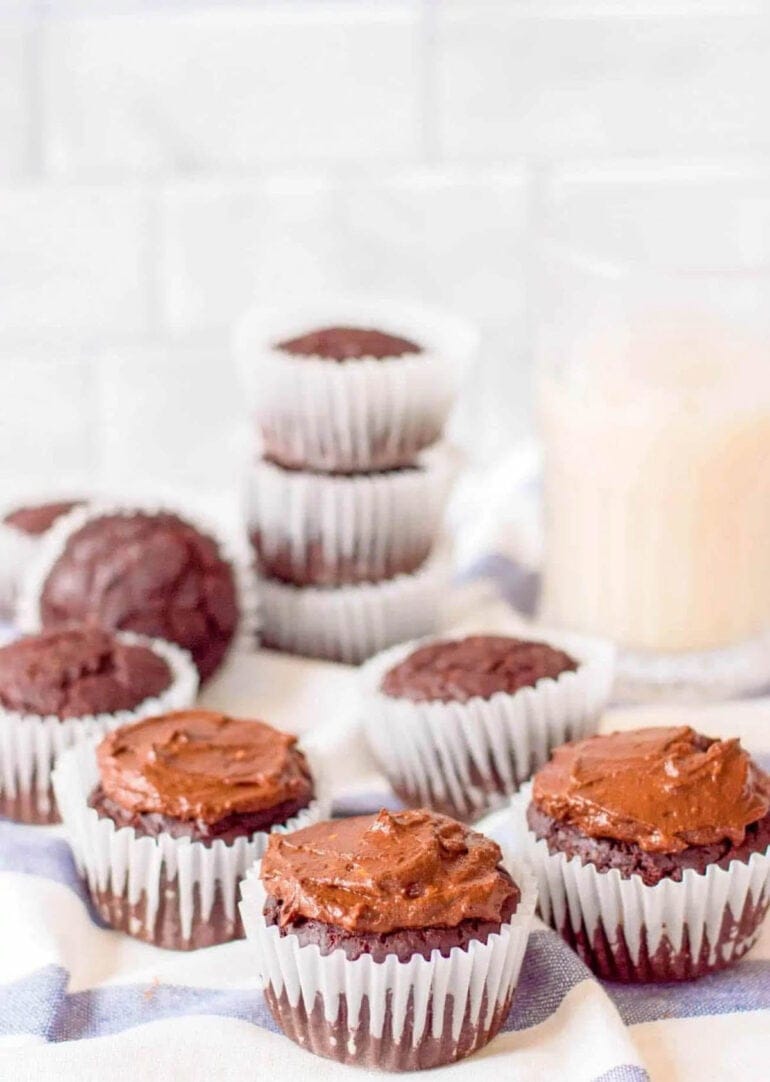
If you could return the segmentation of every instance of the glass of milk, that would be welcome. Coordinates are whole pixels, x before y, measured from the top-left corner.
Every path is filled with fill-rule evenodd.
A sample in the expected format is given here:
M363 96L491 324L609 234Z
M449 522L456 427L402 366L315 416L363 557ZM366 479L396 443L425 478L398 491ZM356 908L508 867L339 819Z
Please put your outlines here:
M640 698L660 693L718 697L770 686L770 269L744 244L733 264L710 263L704 238L678 251L674 215L659 252L652 250L648 233L636 248L614 219L610 243L593 249L570 236L554 237L544 245L539 317L537 400L544 461L544 555L541 617L549 623L611 638L619 646L621 693ZM702 230L724 236L706 217Z

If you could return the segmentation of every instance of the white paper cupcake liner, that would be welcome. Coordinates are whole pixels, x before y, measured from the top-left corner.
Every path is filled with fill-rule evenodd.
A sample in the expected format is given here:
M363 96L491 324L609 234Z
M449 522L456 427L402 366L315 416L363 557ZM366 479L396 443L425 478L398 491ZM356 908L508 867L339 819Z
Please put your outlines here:
M157 514L169 513L177 516L216 544L220 555L233 569L239 610L238 625L222 665L233 652L254 650L259 626L258 589L252 558L246 539L225 533L197 512L165 502L139 502L93 503L87 507L77 508L57 521L44 537L43 542L33 562L28 568L17 603L16 622L24 632L34 632L41 629L40 599L48 576L54 565L63 553L69 539L91 521L110 515Z
M196 922L207 925L217 905L223 912L217 915L221 927L227 927L234 939L237 916L238 885L248 868L264 853L270 832L288 832L309 825L328 813L328 801L318 777L314 775L317 798L286 823L227 843L219 839L208 845L187 837L177 838L163 832L156 837L140 836L131 827L119 827L111 820L101 816L86 802L99 781L94 742L80 743L61 756L54 771L53 782L57 801L79 871L84 875L97 907L102 913L119 914L121 929L146 941L184 949L198 944Z
M405 643L371 659L361 673L363 726L369 745L398 794L413 803L435 807L459 818L474 819L499 804L547 761L553 748L569 740L582 738L594 732L612 687L614 650L609 644L577 637L547 635L548 642L569 652L578 662L578 670L539 680L535 687L521 689L513 694L497 693L488 699L476 697L464 702L416 702L383 694L379 687L385 674L425 642Z
M7 618L13 617L17 596L27 568L33 560L42 540L40 536L33 536L9 524L0 521L0 616Z
M440 607L449 578L449 567L443 560L432 558L416 572L378 583L343 586L336 588L302 587L266 580L262 583L263 641L266 646L312 657L357 664L386 647L406 638L431 632L437 624Z
M66 501L77 498L69 494L48 491L6 502L0 508L0 618L9 619L14 617L16 602L27 568L33 561L46 534L30 534L5 521L6 515L25 507L32 507L52 502Z
M249 530L252 537L256 532L263 573L299 585L335 585L380 581L401 573L409 573L425 561L438 533L453 474L453 464L448 449L439 447L421 453L415 468L382 473L346 475L319 474L284 469L264 460L257 461L251 475L249 490Z
M187 652L170 643L127 632L116 632L116 636L122 643L147 647L164 660L170 669L171 682L166 690L141 702L134 709L66 719L15 712L0 708L0 801L11 805L15 802L29 807L29 816L41 822L50 820L55 814L51 794L51 773L57 756L77 742L104 733L113 728L149 717L189 707L194 703L198 688L197 670Z
M247 937L256 947L260 980L269 1000L282 1001L290 1012L316 1016L309 1026L300 1024L288 1034L321 1054L367 1066L374 1051L378 1066L402 1070L417 1065L434 1066L476 1049L492 1037L506 1013L520 973L536 902L535 880L523 862L507 859L503 862L521 891L521 900L511 919L484 942L473 942L465 949L454 946L446 957L434 949L429 960L417 954L404 963L393 954L378 962L367 954L350 961L342 948L323 956L315 943L301 946L292 934L282 936L275 925L268 926L263 915L266 893L259 877L260 865L252 867L241 885L241 912ZM413 1050L430 1041L440 1058L428 1061Z
M476 330L457 317L397 303L334 299L311 306L253 310L243 318L235 337L235 352L242 380L270 457L300 468L346 472L393 468L413 462L416 453L439 439L465 369L477 347ZM409 338L422 346L423 353L391 358L366 358L342 363L317 357L292 356L274 348L277 342L331 325L369 327Z
M743 956L755 942L770 899L770 850L753 853L748 861L733 860L726 869L711 864L704 874L685 868L680 882L665 878L653 886L646 885L638 874L624 879L616 868L600 871L592 864L562 853L550 854L546 840L538 840L527 824L526 811L531 799L531 783L512 799L511 808L518 853L529 863L537 879L539 908L544 921L550 923L576 947L585 961L606 978L636 981L688 979L725 966Z

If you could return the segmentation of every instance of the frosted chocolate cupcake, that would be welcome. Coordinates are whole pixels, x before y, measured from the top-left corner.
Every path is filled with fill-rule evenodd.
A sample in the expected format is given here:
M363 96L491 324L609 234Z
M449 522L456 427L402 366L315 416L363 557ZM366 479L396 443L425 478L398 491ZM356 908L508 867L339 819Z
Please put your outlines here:
M284 467L349 474L411 466L419 452L439 440L464 368L476 348L476 333L457 318L410 306L379 302L331 302L300 311L294 306L285 310L254 309L242 322L237 335L236 352L244 383L250 396L266 456Z
M0 616L6 619L12 619L17 598L26 569L37 553L42 538L57 520L84 502L71 500L34 504L26 504L13 507L0 517Z
M128 507L93 507L72 512L54 526L27 579L19 606L19 622L26 630L49 629L76 622L138 632L174 642L190 653L203 681L213 676L238 638L242 641L254 632L254 586L248 560L217 536L175 512Z
M527 940L534 904L533 882L522 866L507 865L498 844L443 816L420 810L322 823L270 841L261 865L252 869L243 885L241 909L247 934L257 947L266 998L274 1017L287 1036L317 1054L361 1066L402 1071L437 1066L465 1057L492 1040L509 1010Z
M402 645L373 658L363 669L364 727L369 742L397 794L410 805L427 805L470 821L506 800L548 757L551 750L567 739L592 732L611 688L613 654L602 646L577 650L574 656L555 645L498 635L474 635Z
M77 749L62 759L54 775L57 796L77 860L85 873L96 909L110 925L158 946L174 949L192 949L226 941L243 935L236 908L238 882L250 864L261 855L271 831L288 831L315 820L320 810L311 769L295 738L259 721L236 719L213 711L189 710L156 717L110 732L99 745Z
M604 978L623 981L682 980L697 977L732 964L751 948L770 903L770 781L735 740L718 740L700 735L688 727L661 727L597 736L556 749L550 762L535 775L530 793L516 798L515 813L539 880L541 910L594 971Z
M102 629L73 626L21 639L0 649L0 814L26 823L49 823L59 821L51 786L51 772L56 755L77 740L107 731L111 727L140 719L159 710L191 705L197 692L197 674L188 656L172 645L129 634L114 634Z

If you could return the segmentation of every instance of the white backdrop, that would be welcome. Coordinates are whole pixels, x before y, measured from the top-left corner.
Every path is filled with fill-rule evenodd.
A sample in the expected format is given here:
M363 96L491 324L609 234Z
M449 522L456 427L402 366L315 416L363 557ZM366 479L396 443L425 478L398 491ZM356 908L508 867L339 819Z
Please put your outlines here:
M466 392L455 430L477 457L488 458L516 442L530 425L528 399L532 251L552 189L580 215L661 187L676 186L686 204L690 187L737 182L744 192L743 228L759 247L770 251L770 122L770 7L761 2L690 0L269 0L238 4L105 1L99 4L0 0L0 484L39 486L53 475L72 484L155 478L221 488L239 473L244 454L242 411L229 355L228 327L251 298L280 299L327 289L355 287L438 302L477 319L485 333L480 368ZM634 213L655 215L642 197Z

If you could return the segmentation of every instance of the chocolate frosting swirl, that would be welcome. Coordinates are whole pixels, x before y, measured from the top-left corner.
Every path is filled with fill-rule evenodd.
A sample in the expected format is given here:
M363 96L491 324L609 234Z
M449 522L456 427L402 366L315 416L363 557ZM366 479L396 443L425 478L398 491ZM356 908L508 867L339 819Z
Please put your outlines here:
M280 924L284 926L299 919L316 920L351 932L385 934L395 930L456 926L468 918L500 922L506 905L517 888L499 865L503 855L497 843L445 816L421 809L392 813L382 810L378 814L316 824L287 835L271 835L260 873L267 893L281 903Z
M534 806L555 820L574 825L586 835L633 843L648 852L679 852L691 846L716 844L726 839L738 846L743 841L746 827L765 816L770 808L770 779L754 764L737 739L713 740L685 726L648 728L593 737L557 748L550 762L535 775L532 795Z
M103 738L96 752L103 790L111 800L129 812L158 813L183 820L217 823L229 814L255 812L297 799L309 799L313 791L309 767L294 737L259 721L235 719L214 711L191 710L172 713L116 729Z

